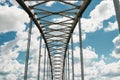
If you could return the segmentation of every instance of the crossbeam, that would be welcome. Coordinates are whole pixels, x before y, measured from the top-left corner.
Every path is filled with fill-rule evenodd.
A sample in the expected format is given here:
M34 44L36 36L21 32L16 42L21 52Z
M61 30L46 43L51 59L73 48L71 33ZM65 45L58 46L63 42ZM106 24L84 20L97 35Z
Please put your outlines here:
M49 61L51 68L51 74L52 80L62 80L64 79L64 75L63 77L65 71L64 71L66 55L68 47L69 42L75 27L79 20L79 18L81 18L83 13L89 4L90 4L91 0L79 0L75 3L70 2L73 0L68 1L62 0L16 0L21 6L28 14L31 19L32 19L39 30L40 33L43 38L48 52L48 56L50 61ZM65 9L59 10L60 9L52 10L52 9L55 8L56 8L56 5L50 6L53 7L51 10L51 8L47 6L44 5L47 3L51 1L54 1L58 3L61 7L65 5L69 7L65 7ZM30 2L34 2L34 4L30 4ZM55 63L56 61L61 63ZM59 6L58 8L60 8ZM59 68L59 72L58 70ZM58 56L60 57L57 57Z

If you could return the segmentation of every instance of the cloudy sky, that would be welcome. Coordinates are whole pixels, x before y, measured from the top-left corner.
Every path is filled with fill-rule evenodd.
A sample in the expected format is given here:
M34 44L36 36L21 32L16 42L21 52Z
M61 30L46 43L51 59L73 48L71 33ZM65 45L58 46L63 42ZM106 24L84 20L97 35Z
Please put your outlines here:
M84 58L85 76L85 80L120 80L120 37L117 24L116 17L112 0L92 0L92 2L84 13L82 17L81 22L83 38L83 50ZM15 0L0 0L0 80L23 80L24 72L25 53L26 51L27 37L29 21L29 17L23 9L19 8L19 6ZM38 61L38 50L39 46L35 44L39 44L38 38L40 37L39 32L36 27L33 27L32 34L30 57L28 74L29 76L29 80L33 80L36 79L37 75L37 66L36 68ZM79 41L78 36L78 30L76 26L74 33L74 53L77 53L75 54L74 54L76 62L75 63L75 80L79 80L80 76L80 72L79 65L80 67L79 60L79 53L79 46L77 45ZM56 3L54 2L50 2L45 5L50 7L54 5ZM44 53L44 49L42 47L42 53ZM42 68L40 69L43 69L43 65L41 66ZM42 57L42 61L43 63L43 59Z

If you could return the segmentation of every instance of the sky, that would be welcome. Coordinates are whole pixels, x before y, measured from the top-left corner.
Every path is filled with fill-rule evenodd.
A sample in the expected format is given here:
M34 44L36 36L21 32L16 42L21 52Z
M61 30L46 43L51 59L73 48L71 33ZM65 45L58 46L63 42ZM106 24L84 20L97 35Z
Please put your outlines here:
M85 80L120 80L120 37L118 29L117 21L116 20L116 16L112 0L92 0L92 1L88 7L85 11L81 19L82 32L83 46L84 66L85 76ZM24 72L24 68L25 56L28 32L29 18L26 12L22 9L20 7L15 0L0 0L0 80L23 80ZM27 80L32 80L36 79L37 75L37 71L38 55L39 49L38 51L39 46L35 44L39 44L39 40L38 39L40 35L38 30L35 25L32 30L31 50L30 51L29 69L28 73L29 79ZM79 53L79 47L78 45L79 41L78 34L78 30L77 25L74 31L73 39L74 41L74 50L75 64L75 80L79 80L80 78L80 72ZM50 7L56 4L54 3L56 2L50 2L45 5L49 7ZM42 47L42 53L44 53L44 47ZM43 70L43 64L40 69ZM43 56L42 58L42 65L43 63ZM43 72L41 70L41 77Z

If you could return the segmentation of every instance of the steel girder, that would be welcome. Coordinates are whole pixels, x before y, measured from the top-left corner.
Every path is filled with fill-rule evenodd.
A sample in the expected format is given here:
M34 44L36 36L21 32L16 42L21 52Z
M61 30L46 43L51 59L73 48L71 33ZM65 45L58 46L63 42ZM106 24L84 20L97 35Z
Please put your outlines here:
M49 56L51 68L52 80L63 80L64 71L65 63L66 54L69 42L74 29L78 21L78 20L82 15L84 11L89 4L91 0L57 0L16 0L28 14L32 19L39 30L43 38L47 48ZM58 5L55 5L55 4L49 7L45 5L49 4L49 2L58 3Z
M118 0L113 0L114 5L116 14L116 16L118 24L119 34L120 32L120 17L119 19L120 15L120 1Z

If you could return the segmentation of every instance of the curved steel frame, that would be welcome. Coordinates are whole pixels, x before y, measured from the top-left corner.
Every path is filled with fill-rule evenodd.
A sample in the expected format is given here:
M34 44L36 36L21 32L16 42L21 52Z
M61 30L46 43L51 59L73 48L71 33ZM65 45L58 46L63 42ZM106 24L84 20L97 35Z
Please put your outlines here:
M52 80L54 79L58 79L63 80L63 76L64 72L65 62L66 54L69 42L74 29L77 23L85 10L91 1L92 0L81 0L82 4L77 5L67 2L69 1L59 0L23 0L16 0L28 14L31 19L32 19L39 30L43 38L46 45L46 47L48 51L49 58L51 67ZM65 10L55 12L42 9L36 6L39 6L48 2L50 1L57 1L63 3L72 7L72 8ZM51 15L55 15L65 17L69 19L57 22L52 21L44 19L47 17L53 16ZM28 5L24 2L27 1L37 1L39 2L33 5ZM50 28L51 25L55 25L64 26L64 28ZM55 32L59 34L58 35L54 34ZM36 11L38 10L39 12L35 12L36 9ZM59 56L55 54L60 54ZM31 11L34 10L34 12ZM40 20L40 25L39 23ZM42 15L44 16L41 16ZM57 62L59 63L56 63Z

